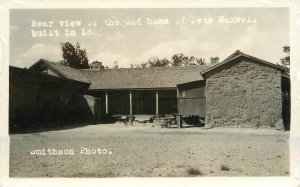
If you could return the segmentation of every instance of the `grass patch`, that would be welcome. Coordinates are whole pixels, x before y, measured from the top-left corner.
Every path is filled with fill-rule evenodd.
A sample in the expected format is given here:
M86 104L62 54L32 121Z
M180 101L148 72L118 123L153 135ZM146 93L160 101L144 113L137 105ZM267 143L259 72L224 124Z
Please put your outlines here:
M202 175L202 172L200 170L192 168L189 168L187 171L189 175L197 176L198 175Z
M184 168L184 165L178 164L180 165L176 165L176 168Z
M85 173L87 172L80 172L74 173L70 175L64 177L68 177L83 178L100 178L98 177L105 178L111 178L116 177L116 175L110 171L107 173L101 174L97 172Z
M230 168L228 166L222 165L221 166L221 170L224 171L230 171Z
M51 173L47 172L45 176L48 177L53 177L53 175Z

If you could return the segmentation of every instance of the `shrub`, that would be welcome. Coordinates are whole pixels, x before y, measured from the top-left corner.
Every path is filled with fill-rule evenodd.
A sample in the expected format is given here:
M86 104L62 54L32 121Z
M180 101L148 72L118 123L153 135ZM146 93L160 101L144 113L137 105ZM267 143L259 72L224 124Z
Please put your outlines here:
M221 165L221 170L224 171L230 171L229 167L225 166L226 165Z
M187 172L188 172L189 175L202 175L202 172L197 169L191 168L189 168Z

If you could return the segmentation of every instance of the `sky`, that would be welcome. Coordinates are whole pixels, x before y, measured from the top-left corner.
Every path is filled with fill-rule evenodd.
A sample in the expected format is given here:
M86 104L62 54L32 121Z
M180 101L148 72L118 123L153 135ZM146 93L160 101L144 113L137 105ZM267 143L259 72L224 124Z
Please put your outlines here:
M220 57L220 62L237 50L276 64L285 55L282 51L282 47L289 44L289 10L285 8L176 8L162 9L158 8L144 9L140 8L132 9L119 9L16 9L10 10L10 65L18 67L29 67L42 58L56 62L62 59L61 42L79 43L82 49L86 49L89 62L97 60L102 62L106 66L112 67L117 60L119 67L130 67L130 64L139 64L145 62L151 57L166 58L170 59L175 54L182 53L186 55L205 59L209 62L210 57ZM70 35L71 30L75 30L75 35ZM85 36L81 33L83 28ZM37 36L38 31L41 35Z

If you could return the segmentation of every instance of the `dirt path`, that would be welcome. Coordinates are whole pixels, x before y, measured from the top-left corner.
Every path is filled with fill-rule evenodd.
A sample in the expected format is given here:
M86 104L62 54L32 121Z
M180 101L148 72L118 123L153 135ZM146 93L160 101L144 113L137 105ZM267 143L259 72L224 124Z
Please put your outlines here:
M158 127L153 127L149 124L145 126L140 124L133 126L126 127L122 124L112 124L108 125L91 125L67 130L51 131L40 133L11 135L10 158L10 177L17 177L139 177L149 177L208 176L279 176L288 175L289 167L288 132L283 132L272 129L224 129L218 128L206 130L200 128L170 129L162 129ZM69 154L59 155L50 155L51 150L61 150ZM44 150L46 155L36 155L36 150ZM69 156L73 149L74 154ZM91 154L86 154L89 149ZM96 154L92 154L94 150Z

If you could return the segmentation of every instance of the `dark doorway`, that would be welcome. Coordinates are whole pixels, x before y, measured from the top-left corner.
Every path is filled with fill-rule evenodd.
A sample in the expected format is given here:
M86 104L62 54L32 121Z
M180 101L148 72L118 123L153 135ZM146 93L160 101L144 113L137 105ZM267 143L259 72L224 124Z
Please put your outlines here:
M159 102L158 100L159 106L159 114L173 114L177 113L177 90L162 90L158 92L159 98Z
M109 113L112 114L129 114L130 112L130 100L129 91L111 91L109 92L108 93L108 103Z
M132 95L133 101L132 100L133 110L133 114L155 114L156 104L156 91L150 90L135 90L137 91L132 91Z
M290 98L290 79L287 77L283 76L282 79L282 117L284 125L286 130L290 130L290 103L291 105Z

